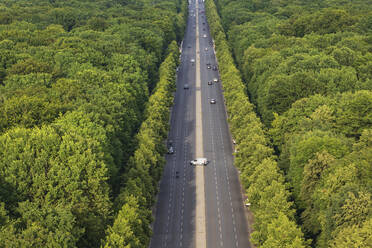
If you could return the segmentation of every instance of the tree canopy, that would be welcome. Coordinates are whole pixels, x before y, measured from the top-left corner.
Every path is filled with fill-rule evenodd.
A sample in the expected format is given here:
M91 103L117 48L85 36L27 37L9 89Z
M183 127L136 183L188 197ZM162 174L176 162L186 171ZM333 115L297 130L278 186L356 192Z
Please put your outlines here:
M157 183L161 176L165 150L163 142L167 135L169 111L173 98L176 68L178 63L178 42L182 40L187 14L187 2L177 0L148 1L90 0L77 1L47 0L19 1L3 0L0 6L0 247L127 247L147 247L151 234L149 227L152 217L148 209L152 205Z

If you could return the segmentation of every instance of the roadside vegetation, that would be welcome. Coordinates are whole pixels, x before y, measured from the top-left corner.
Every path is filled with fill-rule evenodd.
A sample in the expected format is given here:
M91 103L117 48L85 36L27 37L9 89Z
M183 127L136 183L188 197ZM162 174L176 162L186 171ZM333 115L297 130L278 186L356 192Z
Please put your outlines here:
M167 0L157 2L109 0L96 1L26 0L17 1L5 0L0 3L0 247L147 247L151 234L149 225L152 221L151 210L164 162L161 154L165 153L164 141L168 128L169 108L174 99L172 93L175 88L175 72L179 55L177 43L183 36L187 7L185 1Z
M372 1L343 1L339 0L311 1L300 0L292 1L234 0L207 0L208 18L215 39L218 58L221 70L231 130L238 144L236 164L241 171L241 177L255 217L253 242L259 247L302 247L293 242L291 246L282 242L266 244L284 237L291 238L302 237L299 230L296 237L291 228L278 227L286 221L275 221L284 216L277 209L289 209L283 212L293 223L297 223L311 247L369 247L372 242L372 200L372 46ZM283 186L282 199L292 199L276 205L273 201L279 198L263 193L267 190L278 193ZM258 114L263 124L255 116L254 111ZM275 168L276 176L272 173L270 168ZM266 234L274 229L278 233ZM248 104L247 95L253 104ZM234 68L234 61L240 70ZM226 43L224 31L228 37Z
M129 247L133 248L148 247L151 235L150 223L152 222L152 206L154 203L154 197L157 192L158 185L165 162L164 156L166 149L164 141L168 136L170 108L173 102L173 93L176 88L176 70L179 60L179 49L175 41L170 44L168 51L168 55L160 67L160 78L152 95L150 97L144 114L146 118L140 128L139 132L136 136L137 148L127 165L123 174L121 182L122 186L120 194L115 200L115 209L120 209L112 227L109 228L105 247Z
M240 177L250 203L252 204L250 208L254 214L255 220L253 227L254 231L251 235L251 240L256 246L268 248L273 247L306 247L307 243L301 230L297 225L295 221L295 212L293 204L290 200L290 193L283 174L280 170L276 161L276 157L268 139L265 135L264 127L254 111L254 105L251 104L245 92L245 86L242 81L240 73L236 67L226 39L216 7L213 1L206 1L206 12L212 35L214 38L224 94L225 102L228 114L228 120L232 134L236 141L238 150L235 155L235 164L238 168L240 172Z

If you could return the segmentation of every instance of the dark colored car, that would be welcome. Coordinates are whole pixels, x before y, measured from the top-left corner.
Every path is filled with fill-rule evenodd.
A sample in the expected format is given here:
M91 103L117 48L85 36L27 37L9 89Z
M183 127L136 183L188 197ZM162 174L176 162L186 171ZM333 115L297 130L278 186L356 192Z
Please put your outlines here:
M184 87L184 89L189 89L189 85L187 84L185 84Z
M208 85L212 85L214 83L212 81L208 81L207 83Z
M214 72L215 71L217 71L217 66L215 64L213 67Z

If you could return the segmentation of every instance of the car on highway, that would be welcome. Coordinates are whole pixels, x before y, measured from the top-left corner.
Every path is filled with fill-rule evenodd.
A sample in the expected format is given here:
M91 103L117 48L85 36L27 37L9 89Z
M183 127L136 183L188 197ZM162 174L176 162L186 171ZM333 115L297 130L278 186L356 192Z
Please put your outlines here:
M200 165L206 165L210 162L206 159L208 158L198 158L190 161L190 165L195 165L193 166Z
M208 51L208 48L206 46L204 50L207 51Z
M202 36L205 38L207 38L207 35L205 34Z
M210 104L216 104L216 100L215 99L211 99L210 102Z
M213 80L214 83L217 83L218 81L217 77L216 79L215 77Z
M188 48L191 48L191 45L188 45Z
M214 72L215 71L217 71L217 66L215 64L213 67Z
M184 84L184 89L189 89L189 85L188 84Z
M214 83L212 81L208 81L207 83L208 85L212 85Z
M171 145L168 149L168 152L166 153L170 154L174 154L174 149Z
M192 63L195 63L195 59L190 59L191 64Z
M207 69L211 69L211 65L209 63L207 66Z

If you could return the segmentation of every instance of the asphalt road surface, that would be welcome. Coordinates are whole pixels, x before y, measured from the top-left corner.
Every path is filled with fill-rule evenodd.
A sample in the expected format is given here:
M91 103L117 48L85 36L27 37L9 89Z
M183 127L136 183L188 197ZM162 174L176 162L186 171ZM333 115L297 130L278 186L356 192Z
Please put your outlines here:
M206 248L250 248L248 230L237 171L233 165L233 148L226 119L226 115L222 92L221 82L210 85L207 82L219 77L218 71L213 70L213 66L217 65L207 21L204 12L204 4L199 1L198 12L196 16L196 9L195 0L192 0L189 6L189 16L182 49L181 62L178 73L174 105L172 109L170 139L175 152L166 156L166 161L157 201L153 229L153 236L150 244L150 248L204 248L196 247L195 236L196 191L195 178L195 167L190 165L189 161L195 158L195 83L196 63L192 63L191 60L200 57L200 67L203 149L203 154L211 162L204 168L204 175L206 234ZM196 55L196 20L198 18L200 56ZM210 104L210 99L215 99L217 104ZM189 89L184 89L185 84L189 84ZM212 69L206 68L209 62Z

